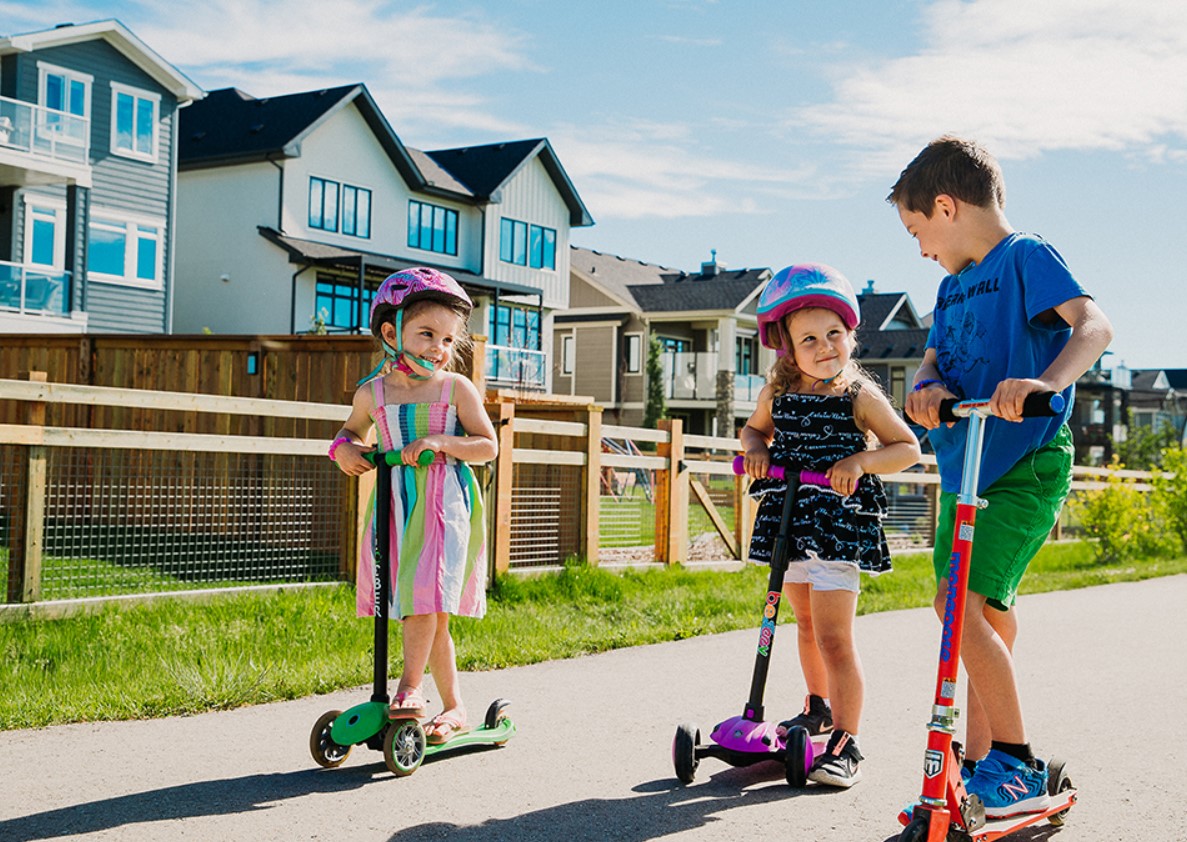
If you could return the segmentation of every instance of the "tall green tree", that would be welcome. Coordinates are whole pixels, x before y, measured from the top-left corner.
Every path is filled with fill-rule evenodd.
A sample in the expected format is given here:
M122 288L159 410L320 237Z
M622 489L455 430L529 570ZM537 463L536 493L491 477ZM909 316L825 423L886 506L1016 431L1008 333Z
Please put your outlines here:
M643 426L649 428L656 428L659 420L666 416L666 401L664 392L663 369L661 360L662 346L658 338L653 332L649 336L646 368L647 386Z

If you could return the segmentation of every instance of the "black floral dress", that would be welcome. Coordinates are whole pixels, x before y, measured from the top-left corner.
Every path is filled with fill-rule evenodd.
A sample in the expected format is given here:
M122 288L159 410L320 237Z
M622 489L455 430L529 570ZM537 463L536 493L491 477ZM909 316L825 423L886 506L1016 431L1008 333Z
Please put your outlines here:
M813 555L820 560L854 562L862 571L875 574L891 570L890 555L881 524L888 505L882 481L873 474L862 475L855 493L847 498L829 489L801 484L792 513L789 562L806 561ZM818 395L790 393L773 398L772 415L775 430L770 449L772 463L796 472L803 470L824 472L841 459L867 449L867 439L854 420L853 391L842 395ZM779 531L786 482L767 478L753 481L749 494L760 499L750 547L750 560L769 565L775 538Z

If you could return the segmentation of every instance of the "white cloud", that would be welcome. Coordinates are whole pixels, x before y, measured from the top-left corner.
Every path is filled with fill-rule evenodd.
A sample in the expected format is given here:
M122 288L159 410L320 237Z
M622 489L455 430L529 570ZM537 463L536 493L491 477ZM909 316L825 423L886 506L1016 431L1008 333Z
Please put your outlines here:
M840 67L832 103L799 109L788 123L811 128L864 152L860 167L881 172L905 162L926 141L946 130L972 136L986 143L1000 158L1022 158L1053 150L1120 150L1139 153L1167 145L1182 147L1187 139L1187 5L1159 0L1132 0L1122 9L1107 0L938 0L925 9L925 43L916 54L856 68ZM1180 152L1168 147L1160 154L1167 159L1179 158Z
M775 200L803 194L811 188L814 173L809 169L781 169L718 157L698 145L692 125L634 121L590 127L562 126L550 131L552 142L595 218L699 217L730 213L754 214L768 211L757 197Z

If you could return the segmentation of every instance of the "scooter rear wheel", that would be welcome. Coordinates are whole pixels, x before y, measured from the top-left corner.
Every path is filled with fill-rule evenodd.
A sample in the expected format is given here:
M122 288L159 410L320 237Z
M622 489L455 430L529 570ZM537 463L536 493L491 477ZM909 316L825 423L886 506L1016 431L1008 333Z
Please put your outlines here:
M684 783L690 783L694 780L699 761L695 755L695 746L700 740L700 732L693 724L683 723L678 726L673 742L672 749L673 762L677 778Z
M899 835L898 842L924 842L927 840L929 831L929 823L927 817L915 816Z
M421 764L425 756L426 746L426 736L423 728L417 720L396 720L387 728L383 745L385 762L389 770L398 777L411 775Z
M348 758L353 746L344 746L334 742L331 736L332 725L342 711L332 710L323 714L315 723L311 731L309 745L312 756L316 763L325 768L333 768L342 764Z
M1053 797L1071 788L1072 784L1066 772L1066 762L1059 758L1052 758L1048 763L1048 795ZM1048 821L1052 826L1059 827L1063 826L1070 807L1048 816Z

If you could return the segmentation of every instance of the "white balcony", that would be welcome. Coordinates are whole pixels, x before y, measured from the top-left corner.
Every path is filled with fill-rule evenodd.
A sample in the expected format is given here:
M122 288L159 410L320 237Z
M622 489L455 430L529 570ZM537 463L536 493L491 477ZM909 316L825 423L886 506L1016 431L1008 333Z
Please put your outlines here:
M536 390L544 390L546 383L546 354L541 351L487 344L486 349L486 378L489 385L496 386L512 386L523 389Z
M89 141L90 137L89 121L82 117L49 109L29 102L0 97L0 184L29 185L73 182L85 187L90 187Z
M678 400L717 402L717 383L719 358L717 352L665 352L661 358L663 367L666 400ZM734 401L738 404L753 404L766 381L763 376L734 374Z
M0 261L0 310L11 313L61 317L70 315L70 292L69 273L50 268Z

